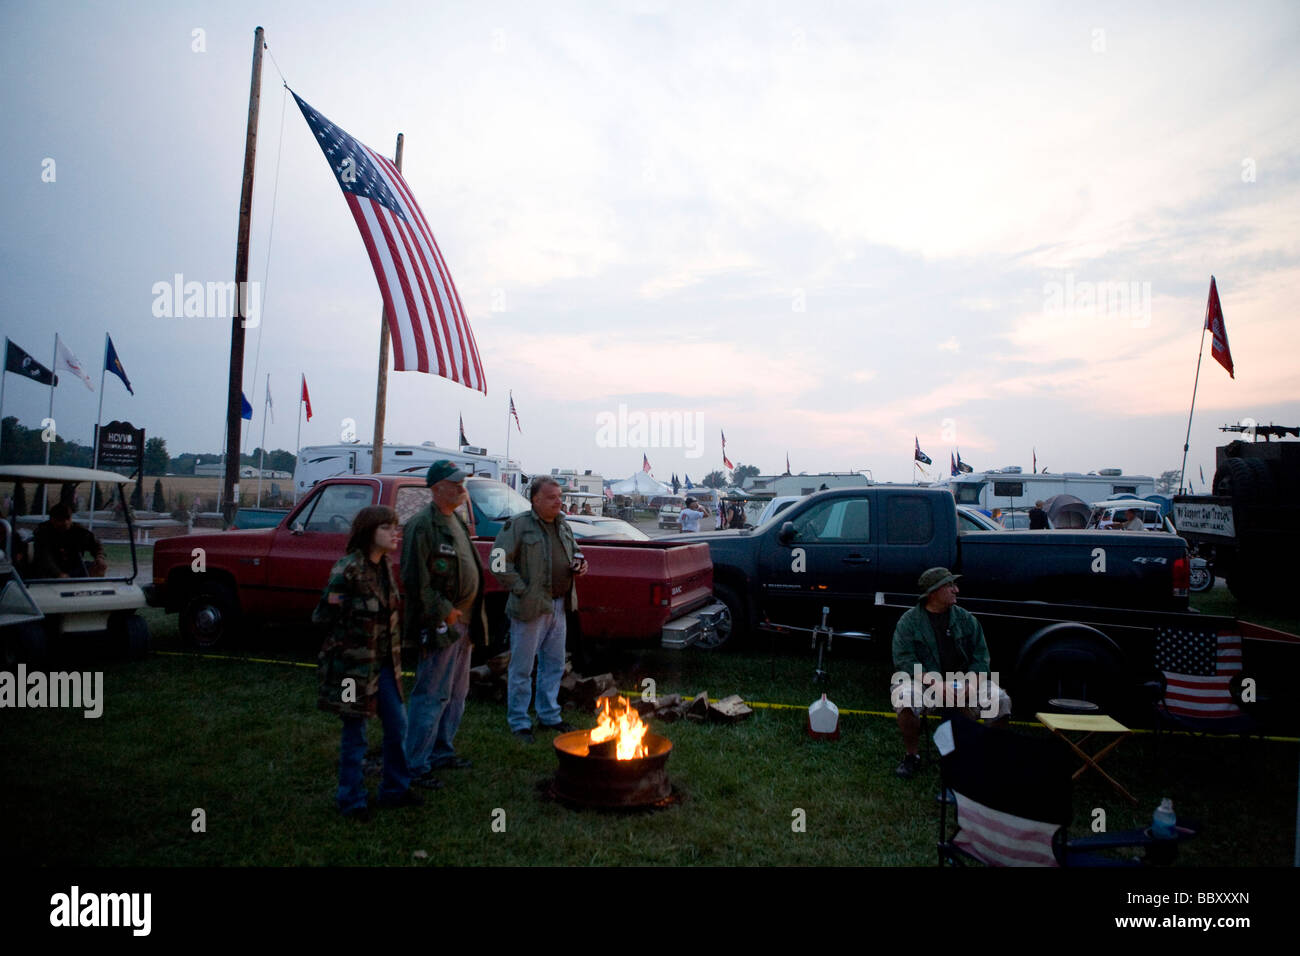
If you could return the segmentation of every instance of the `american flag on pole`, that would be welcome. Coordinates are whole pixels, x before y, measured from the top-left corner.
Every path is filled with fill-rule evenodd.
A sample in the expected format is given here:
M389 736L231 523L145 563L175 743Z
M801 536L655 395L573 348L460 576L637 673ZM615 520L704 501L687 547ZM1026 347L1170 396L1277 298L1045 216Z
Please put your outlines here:
M722 459L726 468L730 470L734 470L734 466L727 456L725 451L726 447L725 432L720 430L722 449Z
M295 99L324 152L359 229L382 294L393 348L395 369L433 373L486 393L486 383L476 343L446 264L424 216L404 178L391 160L356 140L321 115L294 93Z
M643 452L643 462L642 471L645 473L651 473L651 466L648 461L648 457Z
M1175 627L1161 627L1156 630L1156 664L1165 674L1167 685L1165 703L1171 714L1186 717L1232 718L1241 716L1241 712L1233 700L1230 690L1230 679L1242 672L1242 646L1240 634L1220 633Z
M521 427L513 399L512 395L511 393L509 407L510 415L514 418L517 429L521 435L522 432Z

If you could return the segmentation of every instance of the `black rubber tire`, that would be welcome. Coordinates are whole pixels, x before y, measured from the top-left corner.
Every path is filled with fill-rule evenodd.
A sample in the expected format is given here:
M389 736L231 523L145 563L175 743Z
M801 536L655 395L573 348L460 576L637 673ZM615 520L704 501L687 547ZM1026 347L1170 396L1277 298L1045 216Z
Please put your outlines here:
M716 639L708 643L698 642L694 645L703 650L717 650L725 648L735 649L744 643L748 635L748 618L745 607L738 592L727 584L714 584L714 595L716 600L726 605L729 618L729 626L720 626L716 633Z
M1047 709L1048 699L1060 697L1088 700L1098 705L1103 713L1115 713L1122 704L1124 672L1123 661L1117 652L1092 636L1082 633L1065 631L1046 642L1034 647L1017 668L1013 701L1018 713L1034 713Z
M239 606L228 586L218 582L208 580L198 585L190 594L181 610L179 622L182 635L191 646L201 650L213 650L233 643L233 637L239 618Z
M147 656L150 648L150 637L148 625L140 615L134 613L122 617L116 622L118 626L117 633L120 644L126 658L133 661L142 659Z

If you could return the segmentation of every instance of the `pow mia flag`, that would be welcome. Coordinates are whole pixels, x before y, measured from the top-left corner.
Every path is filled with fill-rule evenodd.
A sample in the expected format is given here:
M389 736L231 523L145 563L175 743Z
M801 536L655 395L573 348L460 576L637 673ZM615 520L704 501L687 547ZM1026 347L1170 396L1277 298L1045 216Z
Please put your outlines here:
M12 342L6 337L6 348L5 371L19 374L44 385L57 385L57 376L50 370L37 361L27 352Z

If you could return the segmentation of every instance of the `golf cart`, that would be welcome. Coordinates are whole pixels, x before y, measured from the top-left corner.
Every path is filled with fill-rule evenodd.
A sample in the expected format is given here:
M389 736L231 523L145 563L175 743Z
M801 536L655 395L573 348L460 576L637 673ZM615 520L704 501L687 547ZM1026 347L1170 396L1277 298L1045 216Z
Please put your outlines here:
M149 638L147 625L137 612L146 605L144 590L134 581L139 574L130 507L122 507L131 556L130 570L109 568L103 577L84 574L57 577L37 576L34 542L21 532L18 518L0 522L0 545L3 549L0 580L0 664L11 667L22 661L38 667L67 640L78 638L108 639L108 650L123 652L134 660L148 652ZM22 482L34 492L30 500L39 503L43 484L49 501L56 500L62 487L93 483L117 485L119 500L126 502L126 487L133 480L114 472L67 466L25 465L4 465L0 467L0 483Z

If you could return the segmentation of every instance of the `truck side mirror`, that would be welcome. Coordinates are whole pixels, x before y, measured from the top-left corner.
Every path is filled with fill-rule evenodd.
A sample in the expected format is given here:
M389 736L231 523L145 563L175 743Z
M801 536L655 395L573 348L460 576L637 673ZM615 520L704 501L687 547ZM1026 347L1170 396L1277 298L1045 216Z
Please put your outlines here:
M778 535L778 541L783 545L788 546L795 540L796 536L795 528L792 521L785 521L781 526Z
M305 529L300 519L294 523L291 529L291 533L294 535L302 535Z

